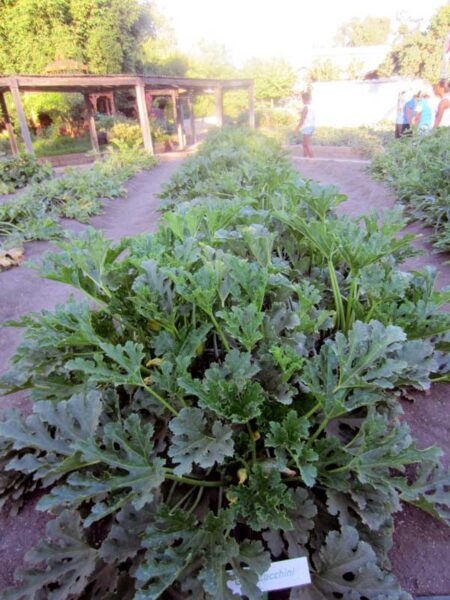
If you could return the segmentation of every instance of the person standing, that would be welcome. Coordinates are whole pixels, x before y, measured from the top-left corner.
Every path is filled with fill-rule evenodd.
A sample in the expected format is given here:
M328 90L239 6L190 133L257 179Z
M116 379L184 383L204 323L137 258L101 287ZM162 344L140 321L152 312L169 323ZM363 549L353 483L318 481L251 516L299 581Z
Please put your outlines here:
M437 110L433 127L435 128L440 127L450 127L450 82L442 81L440 87L442 91L441 98Z
M408 124L405 113L405 107L407 96L407 91L401 91L398 96L397 107L397 113L395 129L395 138L400 138L405 130L405 126Z
M433 126L434 121L434 117L432 109L429 100L431 95L427 92L423 92L420 96L419 100L416 105L415 110L414 119L414 123L418 128L419 132L424 132L431 129Z
M405 103L404 108L404 120L405 124L403 130L403 135L412 135L412 131L411 126L413 125L415 113L416 105L420 97L420 92L416 92L409 101Z
M293 134L297 134L300 129L302 137L303 152L305 157L313 158L313 154L311 146L311 142L312 136L315 130L315 113L311 103L311 92L305 92L302 94L303 108L300 120L295 129Z

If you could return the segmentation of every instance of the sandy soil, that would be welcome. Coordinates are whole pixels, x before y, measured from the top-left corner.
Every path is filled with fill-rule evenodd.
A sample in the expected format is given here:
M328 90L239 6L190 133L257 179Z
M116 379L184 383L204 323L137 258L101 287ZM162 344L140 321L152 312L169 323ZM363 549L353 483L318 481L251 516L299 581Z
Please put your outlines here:
M407 506L404 511L396 516L396 532L391 556L395 573L404 587L414 594L423 595L450 594L450 530L419 511ZM125 235L130 235L154 229L157 217L158 200L155 196L163 182L168 179L180 163L181 157L166 158L153 172L139 174L128 183L129 199L109 202L104 214L91 220L93 225L104 230L109 238L116 240ZM336 185L349 199L339 207L339 213L356 216L374 208L379 210L393 206L394 198L381 183L372 182L365 172L366 162L351 159L343 160L307 160L300 158L300 151L297 147L293 152L294 163L304 177L317 179L320 183ZM1 274L0 300L0 321L45 308L50 309L66 300L71 290L60 284L39 279L34 272L23 266ZM404 406L407 419L420 446L426 447L435 443L444 449L444 462L450 467L450 408L448 400L450 385L435 386L430 394L417 394L417 400ZM47 517L33 510L34 502L30 502L17 517L0 516L0 590L12 582L12 574L27 550L34 546L43 534ZM448 256L431 254L431 247L426 243L426 232L418 224L408 226L407 230L425 234L416 244L426 252L425 256L415 258L409 261L407 268L416 269L431 263L440 269L439 287L450 284L450 266L445 264ZM20 332L13 329L2 329L0 339L0 373L4 372L20 338ZM53 248L49 242L27 244L27 257L37 259L44 251ZM23 394L3 398L2 409L12 405L26 409L26 401ZM67 221L67 228L78 230L83 225Z
M390 554L394 572L402 585L411 593L423 596L450 595L450 529L421 511L406 505L402 512L395 515L395 526L394 545ZM300 157L300 150L296 148L293 152L294 163L302 175L328 185L335 184L349 199L338 207L338 213L356 217L373 209L382 210L394 206L395 198L382 183L372 181L365 171L367 166L366 162L304 159ZM443 463L450 468L450 384L438 384L427 394L416 393L416 402L404 402L405 417L410 426L419 447L439 446L444 450ZM450 284L450 265L445 263L450 259L449 255L435 254L427 240L429 232L418 223L407 225L406 231L423 235L414 244L424 251L424 255L409 259L405 265L409 270L420 269L426 265L432 265L439 270L438 287L442 288Z

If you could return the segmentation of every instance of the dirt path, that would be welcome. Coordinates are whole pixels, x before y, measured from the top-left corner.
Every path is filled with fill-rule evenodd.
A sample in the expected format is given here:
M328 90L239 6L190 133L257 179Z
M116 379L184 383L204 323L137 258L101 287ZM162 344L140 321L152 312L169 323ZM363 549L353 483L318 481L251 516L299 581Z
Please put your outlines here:
M117 241L124 236L155 230L158 215L157 210L160 202L156 195L161 189L161 185L168 180L181 163L183 155L162 159L159 165L149 172L142 172L127 182L128 197L106 202L104 214L92 218L91 225L104 230L107 238ZM0 273L0 322L27 314L32 311L38 312L44 309L53 309L56 305L64 302L74 290L68 286L39 278L36 273L28 268L23 266ZM22 561L24 554L36 544L43 535L48 517L44 514L34 510L36 498L16 516L7 516L4 511L0 514L0 591L12 583L14 570ZM21 330L9 328L0 328L0 374L7 370L9 361L21 337ZM37 260L46 251L55 248L50 242L34 242L26 245L26 258L32 260ZM27 405L25 392L0 398L0 413L12 406L22 409ZM68 230L80 231L86 226L75 221L65 220L64 224Z
M400 582L411 593L421 595L450 595L450 529L419 510L406 506L402 512L396 514L394 544L391 555L394 571ZM350 216L357 216L375 209L382 210L394 206L395 198L382 183L374 182L365 171L367 163L354 161L301 159L297 148L293 153L294 164L305 178L311 178L328 185L336 185L340 191L348 196L348 200L338 207L338 213ZM444 451L443 463L450 469L450 384L435 385L429 394L418 394L415 403L404 402L405 415L419 447L440 446ZM409 270L420 269L426 265L432 265L439 270L438 287L442 288L450 284L450 265L445 263L450 257L444 254L433 254L431 245L427 241L429 231L416 223L407 226L406 231L424 235L414 243L426 253L422 256L413 257L404 264Z

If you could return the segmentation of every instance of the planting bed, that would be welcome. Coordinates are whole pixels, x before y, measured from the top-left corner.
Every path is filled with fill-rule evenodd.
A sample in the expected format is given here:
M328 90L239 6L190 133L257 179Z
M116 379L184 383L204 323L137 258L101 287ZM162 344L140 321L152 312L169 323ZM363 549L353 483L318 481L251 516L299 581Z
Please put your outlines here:
M153 242L144 239L130 246L123 264L104 259L94 288L85 276L92 268L83 256L98 260L103 242L91 231L76 255L67 245L63 261L47 262L47 274L61 282L70 280L103 310L105 305L117 318L115 331L92 313L87 322L74 306L71 318L81 319L64 342L50 372L60 378L41 391L41 357L50 356L60 333L50 322L44 338L36 329L38 354L27 351L15 372L19 388L28 380L37 399L58 398L61 411L55 422L50 404L38 404L44 429L52 422L54 440L75 439L76 459L70 466L42 440L30 445L30 433L19 441L17 420L1 428L7 443L5 455L22 471L41 460L37 479L58 484L46 501L47 506L76 505L85 524L97 521L85 542L73 516L61 516L57 522L72 537L64 552L60 542L51 567L65 576L27 574L28 590L39 582L39 589L57 580L78 597L114 598L113 587L126 585L117 597L128 598L133 584L140 589L135 598L152 598L167 588L164 598L204 597L202 586L210 598L230 598L223 569L229 564L250 598L258 598L253 582L268 563L261 542L277 557L311 553L315 589L291 598L407 599L383 569L387 564L383 546L389 542L389 514L400 496L430 508L413 483L415 467L408 467L409 479L392 483L388 470L417 462L434 463L435 452L416 450L401 423L390 388L428 388L430 374L447 370L427 339L444 324L436 312L426 327L414 305L420 297L431 299L420 277L414 282L396 274L396 264L408 256L407 244L395 241L396 224L382 230L375 220L368 222L372 232L363 238L350 222L337 223L332 215L338 195L299 185L287 164L266 152L265 143L237 136L224 141L214 160L207 156L176 177L165 196L175 210L165 215L165 228ZM4 582L11 581L12 557L20 558L33 541L22 532L32 522L37 540L44 530L45 516L36 519L29 505L16 518L3 520L8 532L0 544L4 557ZM416 294L403 317L395 315L396 291L383 311L376 307L376 271L364 272L375 288L355 284L373 253L379 269ZM31 300L10 309L10 317L46 307L67 296L68 287L32 277ZM391 557L400 582L412 593L446 593L448 589L428 590L424 579L413 580L402 568L402 541L398 536ZM425 431L420 422L422 399L406 412L420 449L436 443L436 431ZM135 462L152 437L154 424L157 434L154 463L139 463L143 479L119 482L139 466ZM128 211L110 219L105 229L115 239L130 232ZM70 389L60 385L69 372L81 395L68 401ZM208 201L179 210L178 203L208 194ZM116 203L93 224L100 227L122 203ZM127 558L139 566L134 578L127 577ZM163 497L172 512L153 513ZM252 166L245 151L247 143L260 162ZM16 330L2 356L10 355L18 337ZM301 171L310 176L315 164L298 162ZM361 212L355 196L346 206L353 213ZM146 537L146 554L135 545L140 536ZM76 423L78 409L93 417ZM134 225L139 232L149 228L143 218ZM102 390L83 395L82 384ZM123 535L131 528L137 529L127 542ZM35 560L45 560L45 546ZM22 268L1 274L27 273ZM444 568L439 586L446 587ZM135 196L131 192L127 205L131 208ZM149 527L145 533L140 522L147 520ZM160 483L164 473L171 486ZM13 485L28 485L18 477ZM243 178L236 188L235 173ZM202 452L207 441L211 454ZM20 296L13 286L10 297ZM117 471L119 456L124 472ZM60 418L69 428L62 432ZM398 324L408 332L408 342ZM296 529L289 533L292 518Z
M400 582L414 594L434 596L444 594L450 595L450 530L421 512L406 506L404 511L395 516L396 531L394 537L394 547L391 555L394 571ZM365 213L372 209L381 210L392 208L396 202L395 194L388 190L384 184L373 181L367 173L365 164L335 162L331 160L326 162L302 159L300 151L297 147L293 153L294 163L302 175L328 185L336 185L349 199L337 208L337 213L353 216ZM430 394L419 394L415 403L403 402L407 420L421 448L436 444L444 450L443 462L450 468L450 384L440 384L432 387ZM409 258L404 265L412 271L431 264L439 273L437 288L450 287L450 272L449 255L434 253L431 240L432 229L417 223L408 224L405 231L423 236L413 244L423 251L423 255ZM442 309L449 310L448 304Z

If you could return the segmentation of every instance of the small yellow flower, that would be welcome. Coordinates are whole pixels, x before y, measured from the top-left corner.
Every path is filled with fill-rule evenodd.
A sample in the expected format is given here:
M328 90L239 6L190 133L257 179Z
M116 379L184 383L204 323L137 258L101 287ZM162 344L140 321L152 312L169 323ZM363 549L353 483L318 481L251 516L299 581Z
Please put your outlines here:
M238 497L233 495L227 492L226 497L230 505L237 503L238 499Z
M247 469L243 468L240 468L237 473L238 474L239 482L238 484L241 485L247 480L248 476L248 474Z
M161 358L152 358L154 359L150 359L146 364L147 367L158 366L159 366L163 363L163 359Z
M157 332L161 330L161 325L156 321L152 319L151 318L148 322L148 324L151 330Z

